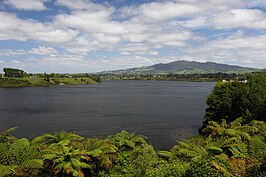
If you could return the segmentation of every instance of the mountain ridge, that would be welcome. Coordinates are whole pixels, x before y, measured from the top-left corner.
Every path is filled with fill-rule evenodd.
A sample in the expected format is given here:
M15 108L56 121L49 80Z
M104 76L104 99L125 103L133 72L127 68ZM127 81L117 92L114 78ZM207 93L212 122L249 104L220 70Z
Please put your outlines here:
M169 73L176 74L195 74L212 73L216 73L220 72L225 73L245 73L252 72L257 70L259 70L255 68L243 67L239 66L212 62L200 62L192 61L178 60L168 63L160 63L149 66L138 67L126 69L107 71L98 72L97 74L142 74L146 75L151 74L171 74Z

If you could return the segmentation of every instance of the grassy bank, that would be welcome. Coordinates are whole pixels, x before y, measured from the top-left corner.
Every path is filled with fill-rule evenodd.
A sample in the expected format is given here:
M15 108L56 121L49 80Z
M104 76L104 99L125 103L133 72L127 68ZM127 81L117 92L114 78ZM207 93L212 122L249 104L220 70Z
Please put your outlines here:
M9 78L5 77L7 78L0 78L0 87L16 87L35 86L41 86L60 85L75 85L90 84L94 84L98 82L94 80L94 79L86 77L72 78L50 78L49 81L47 81L43 78L42 77L30 78Z

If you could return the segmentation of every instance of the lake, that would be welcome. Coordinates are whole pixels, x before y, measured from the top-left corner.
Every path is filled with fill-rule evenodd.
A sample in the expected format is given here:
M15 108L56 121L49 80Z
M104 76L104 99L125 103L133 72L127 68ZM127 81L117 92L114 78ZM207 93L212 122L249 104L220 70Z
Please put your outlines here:
M212 89L215 83L197 82L158 81L105 81L101 84L43 87L4 88L0 88L0 131L13 127L19 127L13 134L18 137L24 137L31 138L45 133L63 130L72 131L84 136L104 137L109 134L113 134L122 130L133 132L147 136L150 143L157 149L169 149L179 140L197 134L200 127L201 127L206 107L205 99Z

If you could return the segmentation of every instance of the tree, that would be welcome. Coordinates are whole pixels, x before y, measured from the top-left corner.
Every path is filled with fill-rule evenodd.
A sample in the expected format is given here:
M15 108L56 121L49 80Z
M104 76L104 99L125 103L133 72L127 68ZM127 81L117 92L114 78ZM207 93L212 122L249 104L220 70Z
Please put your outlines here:
M11 68L4 68L3 71L5 72L4 76L6 77L10 77L23 78L23 77L25 73L23 70Z

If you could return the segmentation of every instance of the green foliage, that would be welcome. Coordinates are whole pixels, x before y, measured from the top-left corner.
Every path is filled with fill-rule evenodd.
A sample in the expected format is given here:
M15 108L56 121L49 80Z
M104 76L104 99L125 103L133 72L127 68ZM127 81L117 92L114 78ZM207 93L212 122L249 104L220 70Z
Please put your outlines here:
M99 80L89 76L76 78L60 77L50 77L50 75L49 74L45 74L40 76L35 75L33 76L26 76L25 72L23 75L25 77L7 77L1 78L0 76L0 87L16 87L35 86L47 86L64 84L65 85L72 85L91 84L95 84L101 81Z
M250 143L250 147L249 145L250 149L248 150L250 150L250 154L253 156L260 158L266 157L266 141L265 136L260 135L256 135L251 139Z
M51 168L51 175L56 176L66 175L73 176L78 176L84 173L80 170L83 168L91 168L91 166L85 162L89 160L88 152L76 149L75 149L69 145L71 141L69 140L61 140L60 142L51 144L48 148L44 150L45 154L43 155L43 159L48 163Z
M60 177L64 176L121 177L183 177L192 176L196 177L213 176L221 177L238 176L248 177L249 176L265 176L266 142L266 124L262 121L253 120L248 124L244 124L242 118L238 118L232 122L221 121L221 123L214 121L210 121L203 130L204 135L199 135L180 142L169 151L155 151L154 148L145 141L145 137L124 131L108 137L104 139L90 138L86 139L74 133L68 132L59 132L51 134L47 134L34 138L31 142L25 138L17 139L9 134L16 128L8 129L0 134L0 176L56 176Z
M201 158L201 160L199 161L192 162L186 172L185 176L202 177L208 177L212 176L213 177L217 177L230 176L230 173L225 170L227 168L226 165L220 164L222 163L218 163L214 162L218 159L212 158L208 158L204 157L206 158Z
M139 145L143 145L147 144L145 140L146 138L145 136L139 135L136 136L134 133L128 133L127 131L123 130L121 132L116 134L113 137L112 135L108 137L111 141L113 141L118 148L123 150L124 149L133 149L137 146Z
M5 177L3 176L11 175L15 173L15 169L18 167L15 165L11 166L7 166L3 165L0 164L0 177Z
M41 155L39 151L35 148L31 146L29 141L25 138L21 138L23 139L18 139L14 140L12 139L5 142L0 143L0 171L2 171L0 174L2 173L7 175L10 174L14 175L15 174L18 176L31 175L38 174L40 169L42 169L43 165L43 160L41 159Z
M0 143L6 143L7 142L16 140L17 138L9 134L14 131L17 127L13 127L11 128L10 128L0 133Z
M53 134L45 134L35 138L32 141L33 144L37 144L50 145L55 143L56 144L63 140L78 141L80 141L84 139L84 138L76 134L69 132L62 131L60 132L56 132Z
M23 78L24 74L24 71L22 70L11 68L4 68L3 71L5 72L4 76L6 77L10 77Z
M21 78L0 78L0 87L18 87L31 86L31 84L27 79Z
M206 120L203 129L208 122L209 121L216 121L221 122L222 119L231 122L239 117L243 117L245 122L249 122L252 120L265 120L266 110L266 73L261 73L259 74L250 74L246 76L247 83L235 82L218 82L214 88L212 93L207 97L207 103L208 107L206 110L205 116Z
M117 156L116 154L117 150L117 148L110 140L104 139L103 139L90 138L85 140L80 143L73 145L80 148L79 149L85 150L90 158L89 163L91 165L94 172L92 173L98 173L98 172L100 169L109 170L113 167L113 163L115 160Z

